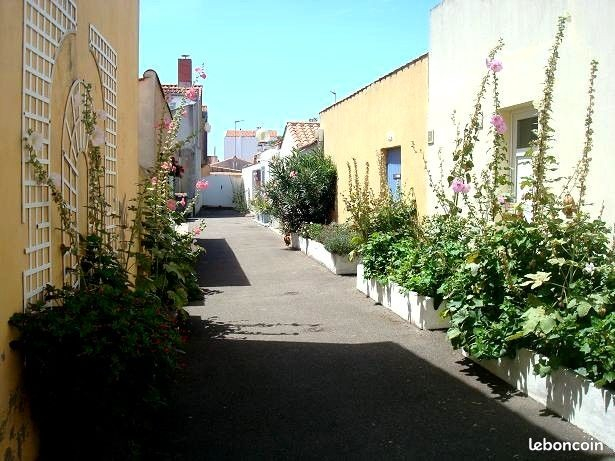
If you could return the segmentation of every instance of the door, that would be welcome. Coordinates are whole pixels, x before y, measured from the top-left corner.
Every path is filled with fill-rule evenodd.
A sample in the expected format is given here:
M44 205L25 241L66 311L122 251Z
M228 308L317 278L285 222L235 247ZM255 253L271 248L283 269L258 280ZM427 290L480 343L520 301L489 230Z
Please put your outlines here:
M399 192L401 189L401 148L399 147L391 148L386 150L386 168L387 180L391 194L395 199L399 199Z

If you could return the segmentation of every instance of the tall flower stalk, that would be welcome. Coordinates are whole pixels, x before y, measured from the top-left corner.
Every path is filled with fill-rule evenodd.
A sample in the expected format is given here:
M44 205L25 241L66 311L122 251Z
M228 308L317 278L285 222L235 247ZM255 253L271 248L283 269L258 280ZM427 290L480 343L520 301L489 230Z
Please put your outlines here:
M562 15L558 20L555 38L545 70L545 78L543 86L543 97L540 103L538 113L538 125L537 138L531 143L531 147L528 153L531 157L532 177L524 180L522 186L530 186L530 191L526 194L525 198L531 201L533 219L539 221L544 219L548 207L554 198L548 185L552 181L547 178L548 171L555 169L557 165L556 157L550 153L550 144L553 139L551 123L553 96L559 51L563 39L568 17Z

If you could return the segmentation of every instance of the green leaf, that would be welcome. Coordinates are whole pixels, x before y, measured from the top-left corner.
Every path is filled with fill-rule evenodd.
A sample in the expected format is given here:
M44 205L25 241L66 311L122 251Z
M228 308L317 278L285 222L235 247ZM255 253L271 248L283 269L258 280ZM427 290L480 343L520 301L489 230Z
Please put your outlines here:
M460 329L456 328L452 328L447 331L447 335L448 339L452 340L452 339L456 338L461 335L461 333Z
M585 301L580 301L578 304L577 309L577 313L580 317L584 317L588 314L592 307L592 306L589 302Z

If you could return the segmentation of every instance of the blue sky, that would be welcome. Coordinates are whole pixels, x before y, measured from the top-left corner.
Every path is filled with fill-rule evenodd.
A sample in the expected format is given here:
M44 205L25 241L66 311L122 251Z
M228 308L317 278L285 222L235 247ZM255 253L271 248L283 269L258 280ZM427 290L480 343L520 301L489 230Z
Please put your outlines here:
M150 67L157 71L162 83L177 83L177 58L184 54L191 55L194 67L206 64L205 101L209 109L209 121L212 127L209 139L209 152L222 158L224 132L233 128L235 120L244 120L237 128L254 129L258 126L277 130L281 134L286 121L315 119L322 109L333 103L335 90L338 100L427 51L429 11L440 0L173 0L140 0L140 75Z

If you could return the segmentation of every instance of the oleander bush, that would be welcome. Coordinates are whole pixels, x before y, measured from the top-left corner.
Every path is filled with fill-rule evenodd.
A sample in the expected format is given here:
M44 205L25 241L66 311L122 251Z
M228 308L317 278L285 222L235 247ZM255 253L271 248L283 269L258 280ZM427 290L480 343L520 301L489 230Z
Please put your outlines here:
M290 156L273 159L270 163L270 179L263 187L263 192L266 196L270 212L281 224L283 232L288 233L298 231L303 223L310 222L326 224L330 222L335 200L336 169L334 164L320 147L307 152L293 152Z

